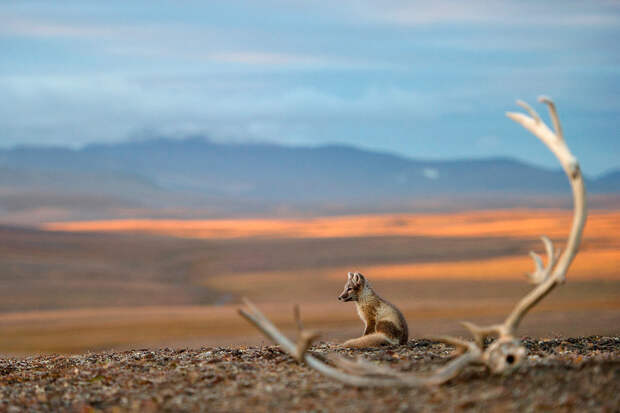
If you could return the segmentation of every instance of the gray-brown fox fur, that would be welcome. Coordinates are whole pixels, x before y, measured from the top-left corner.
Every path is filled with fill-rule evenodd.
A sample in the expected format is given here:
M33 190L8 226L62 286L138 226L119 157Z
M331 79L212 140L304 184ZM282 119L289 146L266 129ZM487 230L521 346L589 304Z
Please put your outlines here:
M355 301L358 313L365 325L363 336L358 338L349 340L342 344L343 347L371 347L390 344L406 344L408 339L408 326L402 313L392 304L383 299L375 293L367 279L362 274L349 272L347 281L342 294L337 298L341 301Z

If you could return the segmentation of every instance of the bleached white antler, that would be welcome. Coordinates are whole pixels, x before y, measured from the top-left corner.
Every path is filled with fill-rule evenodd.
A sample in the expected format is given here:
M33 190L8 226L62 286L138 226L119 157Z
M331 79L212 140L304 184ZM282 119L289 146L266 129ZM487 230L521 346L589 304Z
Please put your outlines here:
M539 284L545 281L550 275L560 255L560 248L556 251L550 239L545 236L541 236L545 249L547 257L547 265L544 267L542 259L537 253L530 251L530 255L534 261L535 265L535 271L528 274L531 283L535 284Z
M529 106L524 105L534 115L530 118L522 114L509 112L507 116L521 125L543 141L557 157L569 179L573 195L574 212L573 219L565 251L557 259L553 259L553 253L549 254L548 274L533 291L521 300L505 322L507 333L513 334L523 316L558 284L564 282L566 273L578 250L587 216L586 194L584 182L578 161L566 145L555 105L548 97L542 96L538 100L547 105L555 128L555 134L542 122L540 118Z
M462 323L473 335L474 343L451 337L440 337L435 340L454 346L462 354L431 374L424 376L400 372L362 360L354 361L337 356L332 358L335 368L310 355L306 351L317 334L312 332L304 333L297 308L295 314L300 334L299 344L295 344L288 340L251 302L245 301L250 311L240 310L241 314L265 334L281 346L283 350L312 368L327 376L351 385L382 387L402 386L406 387L439 385L457 376L462 369L471 364L482 364L495 373L505 373L518 366L528 353L525 348L515 336L516 329L526 313L565 279L566 272L578 250L587 214L585 188L579 164L565 143L560 123L554 103L548 97L539 97L540 101L548 106L555 132L551 131L536 112L525 102L517 101L530 115L509 112L507 116L541 139L557 157L568 177L571 185L574 203L574 215L570 232L564 254L556 252L550 239L545 236L541 237L546 250L547 264L543 265L542 257L533 252L529 253L535 262L535 269L529 280L538 285L520 301L501 325L480 326L467 322ZM485 339L491 335L498 338L485 348Z

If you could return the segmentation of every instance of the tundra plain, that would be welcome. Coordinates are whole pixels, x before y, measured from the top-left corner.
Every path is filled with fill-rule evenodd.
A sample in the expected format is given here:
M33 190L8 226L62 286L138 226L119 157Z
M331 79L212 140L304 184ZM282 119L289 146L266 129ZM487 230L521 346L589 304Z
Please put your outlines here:
M533 267L528 251L543 252L539 236L546 233L561 248L570 225L571 211L525 209L439 214L368 215L297 219L173 220L126 220L47 223L37 228L0 226L0 354L21 355L164 347L199 347L209 345L259 345L266 341L236 313L242 296L250 297L284 330L294 334L292 306L299 303L306 326L323 331L322 340L334 342L360 334L362 327L352 304L336 301L348 271L360 271L367 275L378 293L398 305L406 315L413 339L440 334L466 335L458 322L462 320L489 322L501 320L530 288L526 275ZM553 292L526 319L519 331L523 335L547 337L620 334L620 212L597 210L590 213L582 247L568 274L568 282Z

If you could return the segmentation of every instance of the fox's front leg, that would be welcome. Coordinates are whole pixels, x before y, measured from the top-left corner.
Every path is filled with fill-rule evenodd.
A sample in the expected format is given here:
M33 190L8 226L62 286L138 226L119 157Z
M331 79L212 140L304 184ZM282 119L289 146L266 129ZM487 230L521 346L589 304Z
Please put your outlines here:
M374 333L375 331L375 321L373 320L366 322L365 331L364 329L363 336Z

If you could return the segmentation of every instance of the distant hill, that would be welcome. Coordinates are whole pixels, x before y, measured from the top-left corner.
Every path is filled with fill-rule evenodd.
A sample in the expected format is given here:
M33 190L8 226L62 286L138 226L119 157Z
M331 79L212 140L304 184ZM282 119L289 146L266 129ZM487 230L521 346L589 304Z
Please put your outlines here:
M618 169L605 174L590 182L589 181L591 191L599 193L620 193L620 169Z
M112 210L105 212L98 208L97 199L104 204L113 203L115 212L121 209L151 210L177 208L200 210L208 214L249 213L306 209L339 212L391 211L423 205L440 209L455 200L461 200L466 208L485 207L491 201L495 207L522 199L547 199L570 193L566 178L561 170L546 170L507 157L473 160L435 161L417 160L391 154L374 152L347 146L291 147L268 144L222 144L199 138L180 140L160 139L104 145L90 145L78 150L56 147L19 147L0 151L0 212L12 208L39 208L51 199L65 199L65 207L70 206L75 199L88 200L93 208L87 216L116 214ZM620 170L586 181L590 193L620 193Z

